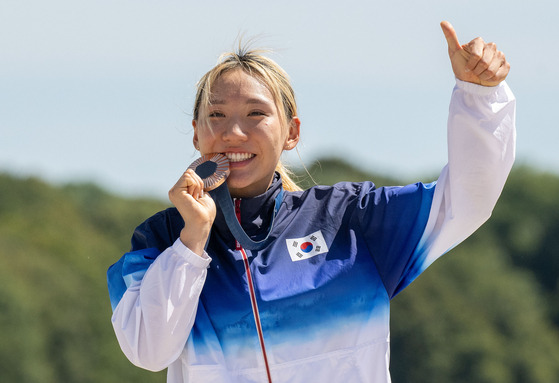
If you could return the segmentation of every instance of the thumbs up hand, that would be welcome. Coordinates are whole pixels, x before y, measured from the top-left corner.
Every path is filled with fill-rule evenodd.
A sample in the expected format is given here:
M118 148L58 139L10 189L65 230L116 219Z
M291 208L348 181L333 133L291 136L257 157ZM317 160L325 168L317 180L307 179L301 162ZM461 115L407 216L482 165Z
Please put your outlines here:
M510 65L506 60L504 53L497 50L496 44L492 43L486 43L483 39L479 37L462 46L459 42L455 30L449 22L443 20L441 27L447 41L450 60L455 76L460 80L486 86L496 86L506 78L510 69Z

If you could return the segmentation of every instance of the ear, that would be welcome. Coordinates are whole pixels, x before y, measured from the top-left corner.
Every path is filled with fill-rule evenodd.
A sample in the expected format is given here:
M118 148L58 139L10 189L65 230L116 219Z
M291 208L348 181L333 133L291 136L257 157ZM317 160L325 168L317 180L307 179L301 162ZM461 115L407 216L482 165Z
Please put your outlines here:
M285 141L284 150L291 150L296 147L299 141L300 137L300 127L301 123L300 119L295 115L291 120L289 126L288 135Z
M193 132L193 144L195 149L199 151L199 145L197 133L197 125L196 120L192 120Z

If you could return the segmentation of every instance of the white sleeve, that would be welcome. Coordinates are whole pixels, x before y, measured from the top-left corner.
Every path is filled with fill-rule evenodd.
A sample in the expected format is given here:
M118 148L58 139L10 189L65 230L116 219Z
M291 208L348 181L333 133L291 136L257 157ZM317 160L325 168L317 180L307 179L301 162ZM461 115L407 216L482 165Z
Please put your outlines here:
M489 218L503 188L514 161L516 133L515 128L515 97L505 82L495 87L485 87L458 80L451 99L448 123L448 164L442 171L436 185L435 192L428 222L419 248L427 252L426 267L438 257L455 246L469 236Z
M134 365L157 372L167 367L179 357L186 343L193 325L200 295L207 273L207 268L211 260L206 254L201 257L192 252L178 239L173 245L160 254L146 272L142 280L132 283L128 288L113 313L112 322L118 341L123 352Z

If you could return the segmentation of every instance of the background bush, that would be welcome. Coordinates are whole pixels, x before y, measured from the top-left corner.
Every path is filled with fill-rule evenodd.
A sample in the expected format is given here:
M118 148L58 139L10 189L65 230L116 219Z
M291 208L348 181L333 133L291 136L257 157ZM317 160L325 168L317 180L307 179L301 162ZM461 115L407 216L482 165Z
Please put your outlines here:
M437 382L546 383L559 381L559 177L524 167L514 169L491 219L470 238L437 262L394 300L392 306L392 373L394 382L409 383ZM8 174L0 174L0 381L24 383L77 382L165 382L165 373L152 373L132 366L119 349L110 322L111 312L106 285L106 269L128 250L132 230L146 218L170 204L166 202L115 196L92 184L51 185L34 178L18 178ZM373 180L379 186L407 183L364 172L336 159L323 159L308 170L318 183L331 184L340 180ZM309 185L310 179L301 174L301 183Z

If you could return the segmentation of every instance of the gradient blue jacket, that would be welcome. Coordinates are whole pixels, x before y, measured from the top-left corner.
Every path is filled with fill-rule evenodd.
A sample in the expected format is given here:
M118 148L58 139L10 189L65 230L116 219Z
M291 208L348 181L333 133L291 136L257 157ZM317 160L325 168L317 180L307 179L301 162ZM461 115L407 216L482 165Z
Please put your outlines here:
M407 286L437 258L471 234L489 217L501 191L514 159L514 98L505 83L492 89L458 81L451 103L448 131L449 139L449 162L435 183L377 188L370 182L317 186L303 192L283 192L279 176L264 195L239 201L242 227L256 240L266 235L278 195L282 201L274 222L269 245L258 251L239 249L218 212L204 258L193 253L177 239L185 224L176 209L172 208L156 214L137 228L132 239L132 250L109 269L108 280L113 313L112 322L122 350L135 365L151 370L168 369L168 382L368 382L389 383L389 300Z

